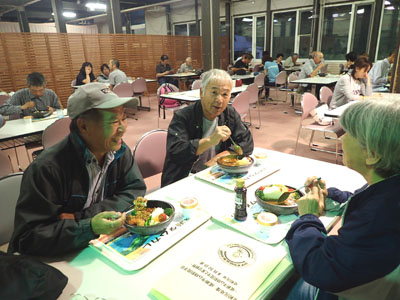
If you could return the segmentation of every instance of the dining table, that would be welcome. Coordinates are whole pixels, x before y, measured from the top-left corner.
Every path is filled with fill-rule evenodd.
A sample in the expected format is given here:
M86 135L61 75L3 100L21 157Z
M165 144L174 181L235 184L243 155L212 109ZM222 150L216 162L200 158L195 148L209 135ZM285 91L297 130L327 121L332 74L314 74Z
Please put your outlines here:
M67 285L59 299L71 299L71 295L79 295L88 299L126 300L127 299L158 299L152 291L158 283L167 280L170 289L180 291L184 285L186 290L192 290L192 295L182 295L183 299L198 299L195 287L191 286L189 282L174 277L168 278L170 271L179 269L183 262L190 258L201 249L208 249L227 236L234 235L239 240L246 238L255 243L267 247L262 241L254 239L220 221L222 216L233 214L235 205L235 192L230 189L202 180L200 176L192 175L146 195L147 199L161 200L169 202L174 206L177 213L181 210L179 204L181 200L190 197L195 197L198 202L198 209L208 216L196 229L191 231L174 244L167 247L138 267L128 271L121 262L113 261L114 254L101 247L97 248L92 245L80 251L64 256L41 259L62 272L69 278ZM270 184L283 184L294 187L301 187L308 176L319 176L326 181L328 187L336 187L342 190L353 191L364 185L365 181L361 175L343 166L266 149L255 148L254 153L262 152L264 156L263 167L258 166L259 170L256 180L246 179L247 191L247 203L253 205L256 201L255 192L259 186ZM248 299L270 299L293 273L294 269L286 243L284 239L286 230L275 243L267 246L272 252L266 252L262 258L267 259L273 251L283 251L283 255L274 268L261 274L260 285L253 291ZM337 218L336 214L331 215L327 212L326 216L320 216L321 220L328 230L332 227ZM250 214L252 208L248 207L249 218L253 218ZM235 272L240 272L244 269L237 268ZM276 225L270 229L275 230ZM110 256L104 255L110 252ZM294 220L298 217L293 215Z

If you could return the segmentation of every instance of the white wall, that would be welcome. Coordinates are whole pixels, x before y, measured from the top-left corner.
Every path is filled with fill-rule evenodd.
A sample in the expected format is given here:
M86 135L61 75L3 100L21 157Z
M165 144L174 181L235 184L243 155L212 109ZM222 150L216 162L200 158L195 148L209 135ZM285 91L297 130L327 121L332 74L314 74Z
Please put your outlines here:
M145 18L146 30L146 34L151 35L167 35L167 19L165 9L165 7L157 6L145 10Z

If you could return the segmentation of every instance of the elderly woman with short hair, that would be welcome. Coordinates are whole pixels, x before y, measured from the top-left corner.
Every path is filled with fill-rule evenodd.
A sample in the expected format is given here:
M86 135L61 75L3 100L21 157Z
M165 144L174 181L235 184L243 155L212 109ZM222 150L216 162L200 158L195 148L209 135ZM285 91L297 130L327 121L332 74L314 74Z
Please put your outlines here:
M365 178L367 184L353 194L333 188L326 189L326 183L313 177L307 178L306 185L310 184L310 191L298 201L300 218L294 222L286 237L293 263L302 278L293 289L288 299L344 299L381 300L398 299L400 294L400 158L400 100L379 100L369 100L354 104L345 110L340 121L346 133L342 138L345 165L359 173ZM346 201L342 225L337 235L326 236L326 230L318 218L323 209L326 196L341 203Z

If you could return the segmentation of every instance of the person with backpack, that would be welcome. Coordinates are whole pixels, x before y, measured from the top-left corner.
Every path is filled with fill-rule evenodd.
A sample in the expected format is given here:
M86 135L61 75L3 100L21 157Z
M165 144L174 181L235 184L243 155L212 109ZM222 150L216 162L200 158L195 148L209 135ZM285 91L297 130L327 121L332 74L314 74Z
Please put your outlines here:
M234 150L231 138L241 147L245 156L252 153L254 146L252 135L247 126L241 120L241 118L233 106L227 106L231 95L232 86L232 82L231 78L227 72L219 69L213 69L203 74L200 92L200 96L201 100L180 110L176 111L168 129L167 146L167 152L162 175L162 186L166 186L187 176L191 173L195 173L200 171L205 168L204 164L217 154L226 150Z

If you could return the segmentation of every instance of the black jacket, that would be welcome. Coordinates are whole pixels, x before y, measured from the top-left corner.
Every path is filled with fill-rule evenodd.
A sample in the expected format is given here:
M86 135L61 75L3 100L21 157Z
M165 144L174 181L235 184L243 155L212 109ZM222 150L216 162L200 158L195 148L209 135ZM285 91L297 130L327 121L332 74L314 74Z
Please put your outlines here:
M90 224L91 218L100 212L108 210L121 211L128 207L137 196L144 196L146 189L145 183L129 149L125 144L115 154L114 160L108 168L104 190L104 199L84 209L89 189L89 176L86 168L85 161L88 154L88 149L77 134L72 133L59 143L45 150L26 170L22 180L20 194L16 207L15 226L8 250L9 253L16 252L33 255L50 256L69 252L86 247L89 241L97 237L92 231ZM71 213L75 214L75 219L59 220L60 213Z
M167 152L162 175L162 186L166 186L187 176L198 157L196 154L199 141L203 135L203 114L200 100L193 105L187 107L176 112L168 128L167 147ZM250 131L246 125L241 120L240 116L233 107L227 106L224 112L218 117L218 126L226 125L232 132L232 139L243 148L244 155L248 155L252 153L254 146L253 139ZM233 145L229 139L221 144L220 152L226 150Z

